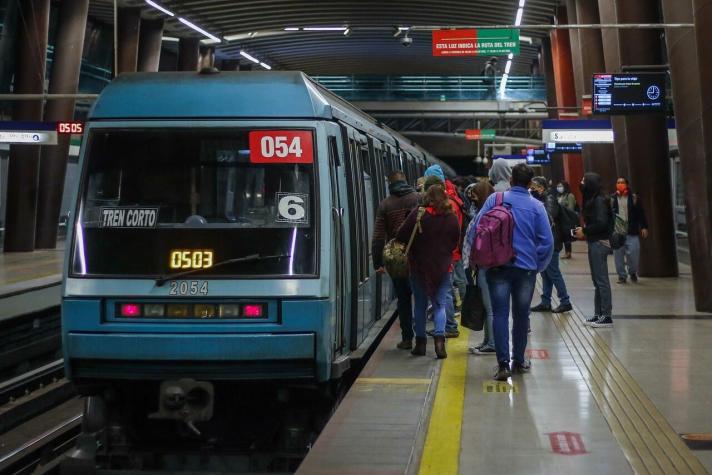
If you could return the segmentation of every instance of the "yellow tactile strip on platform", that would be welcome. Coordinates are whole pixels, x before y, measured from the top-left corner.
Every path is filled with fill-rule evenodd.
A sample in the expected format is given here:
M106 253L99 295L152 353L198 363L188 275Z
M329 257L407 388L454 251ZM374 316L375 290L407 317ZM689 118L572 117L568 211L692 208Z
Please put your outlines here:
M576 307L573 312L566 314L552 314L552 318L600 409L633 469L637 474L708 474L706 470L697 458L685 444L603 339L595 330L584 327L585 316Z
M461 440L461 422L463 417L466 379L467 375L469 331L465 327L460 326L460 336L455 339L448 339L447 344L448 357L443 362L428 426L427 433L419 468L419 475L458 475L459 469L459 459Z

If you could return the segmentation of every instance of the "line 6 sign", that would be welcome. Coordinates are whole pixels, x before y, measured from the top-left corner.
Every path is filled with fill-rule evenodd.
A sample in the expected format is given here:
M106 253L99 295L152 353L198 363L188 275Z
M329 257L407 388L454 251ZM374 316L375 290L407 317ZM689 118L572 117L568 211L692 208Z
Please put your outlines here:
M311 131L293 130L258 130L249 132L250 162L260 164L313 164L313 137Z

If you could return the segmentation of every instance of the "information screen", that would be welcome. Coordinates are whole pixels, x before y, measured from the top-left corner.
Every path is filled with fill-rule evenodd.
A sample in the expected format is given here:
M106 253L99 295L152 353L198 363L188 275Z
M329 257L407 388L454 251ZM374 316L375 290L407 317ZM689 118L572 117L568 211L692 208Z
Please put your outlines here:
M578 143L569 143L553 142L549 142L545 144L545 148L546 152L550 154L559 153L582 153L582 144Z
M526 159L528 164L533 165L543 165L551 163L551 158L549 154L543 149L527 149Z
M621 73L617 74L593 74L593 114L623 114L647 112L652 113L666 112L666 73Z

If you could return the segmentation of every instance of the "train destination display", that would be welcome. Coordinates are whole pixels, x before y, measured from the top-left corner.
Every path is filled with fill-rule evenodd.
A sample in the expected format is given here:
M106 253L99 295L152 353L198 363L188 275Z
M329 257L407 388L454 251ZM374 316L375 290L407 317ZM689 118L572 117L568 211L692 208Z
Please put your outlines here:
M666 102L666 73L621 73L617 74L593 74L593 114L603 114L656 113L665 112Z

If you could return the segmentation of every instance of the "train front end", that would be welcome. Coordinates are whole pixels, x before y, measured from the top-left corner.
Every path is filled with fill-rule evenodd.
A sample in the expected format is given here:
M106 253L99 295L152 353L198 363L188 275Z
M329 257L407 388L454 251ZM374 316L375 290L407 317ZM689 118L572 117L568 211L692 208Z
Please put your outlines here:
M68 252L62 309L64 350L67 375L83 393L131 405L142 399L149 418L179 419L189 423L210 420L221 389L240 382L283 381L317 384L330 378L332 324L328 296L328 272L318 266L323 259L320 229L320 212L318 186L318 121L246 122L182 121L116 121L89 124L81 159L81 175ZM223 396L223 410L229 410L231 394Z

